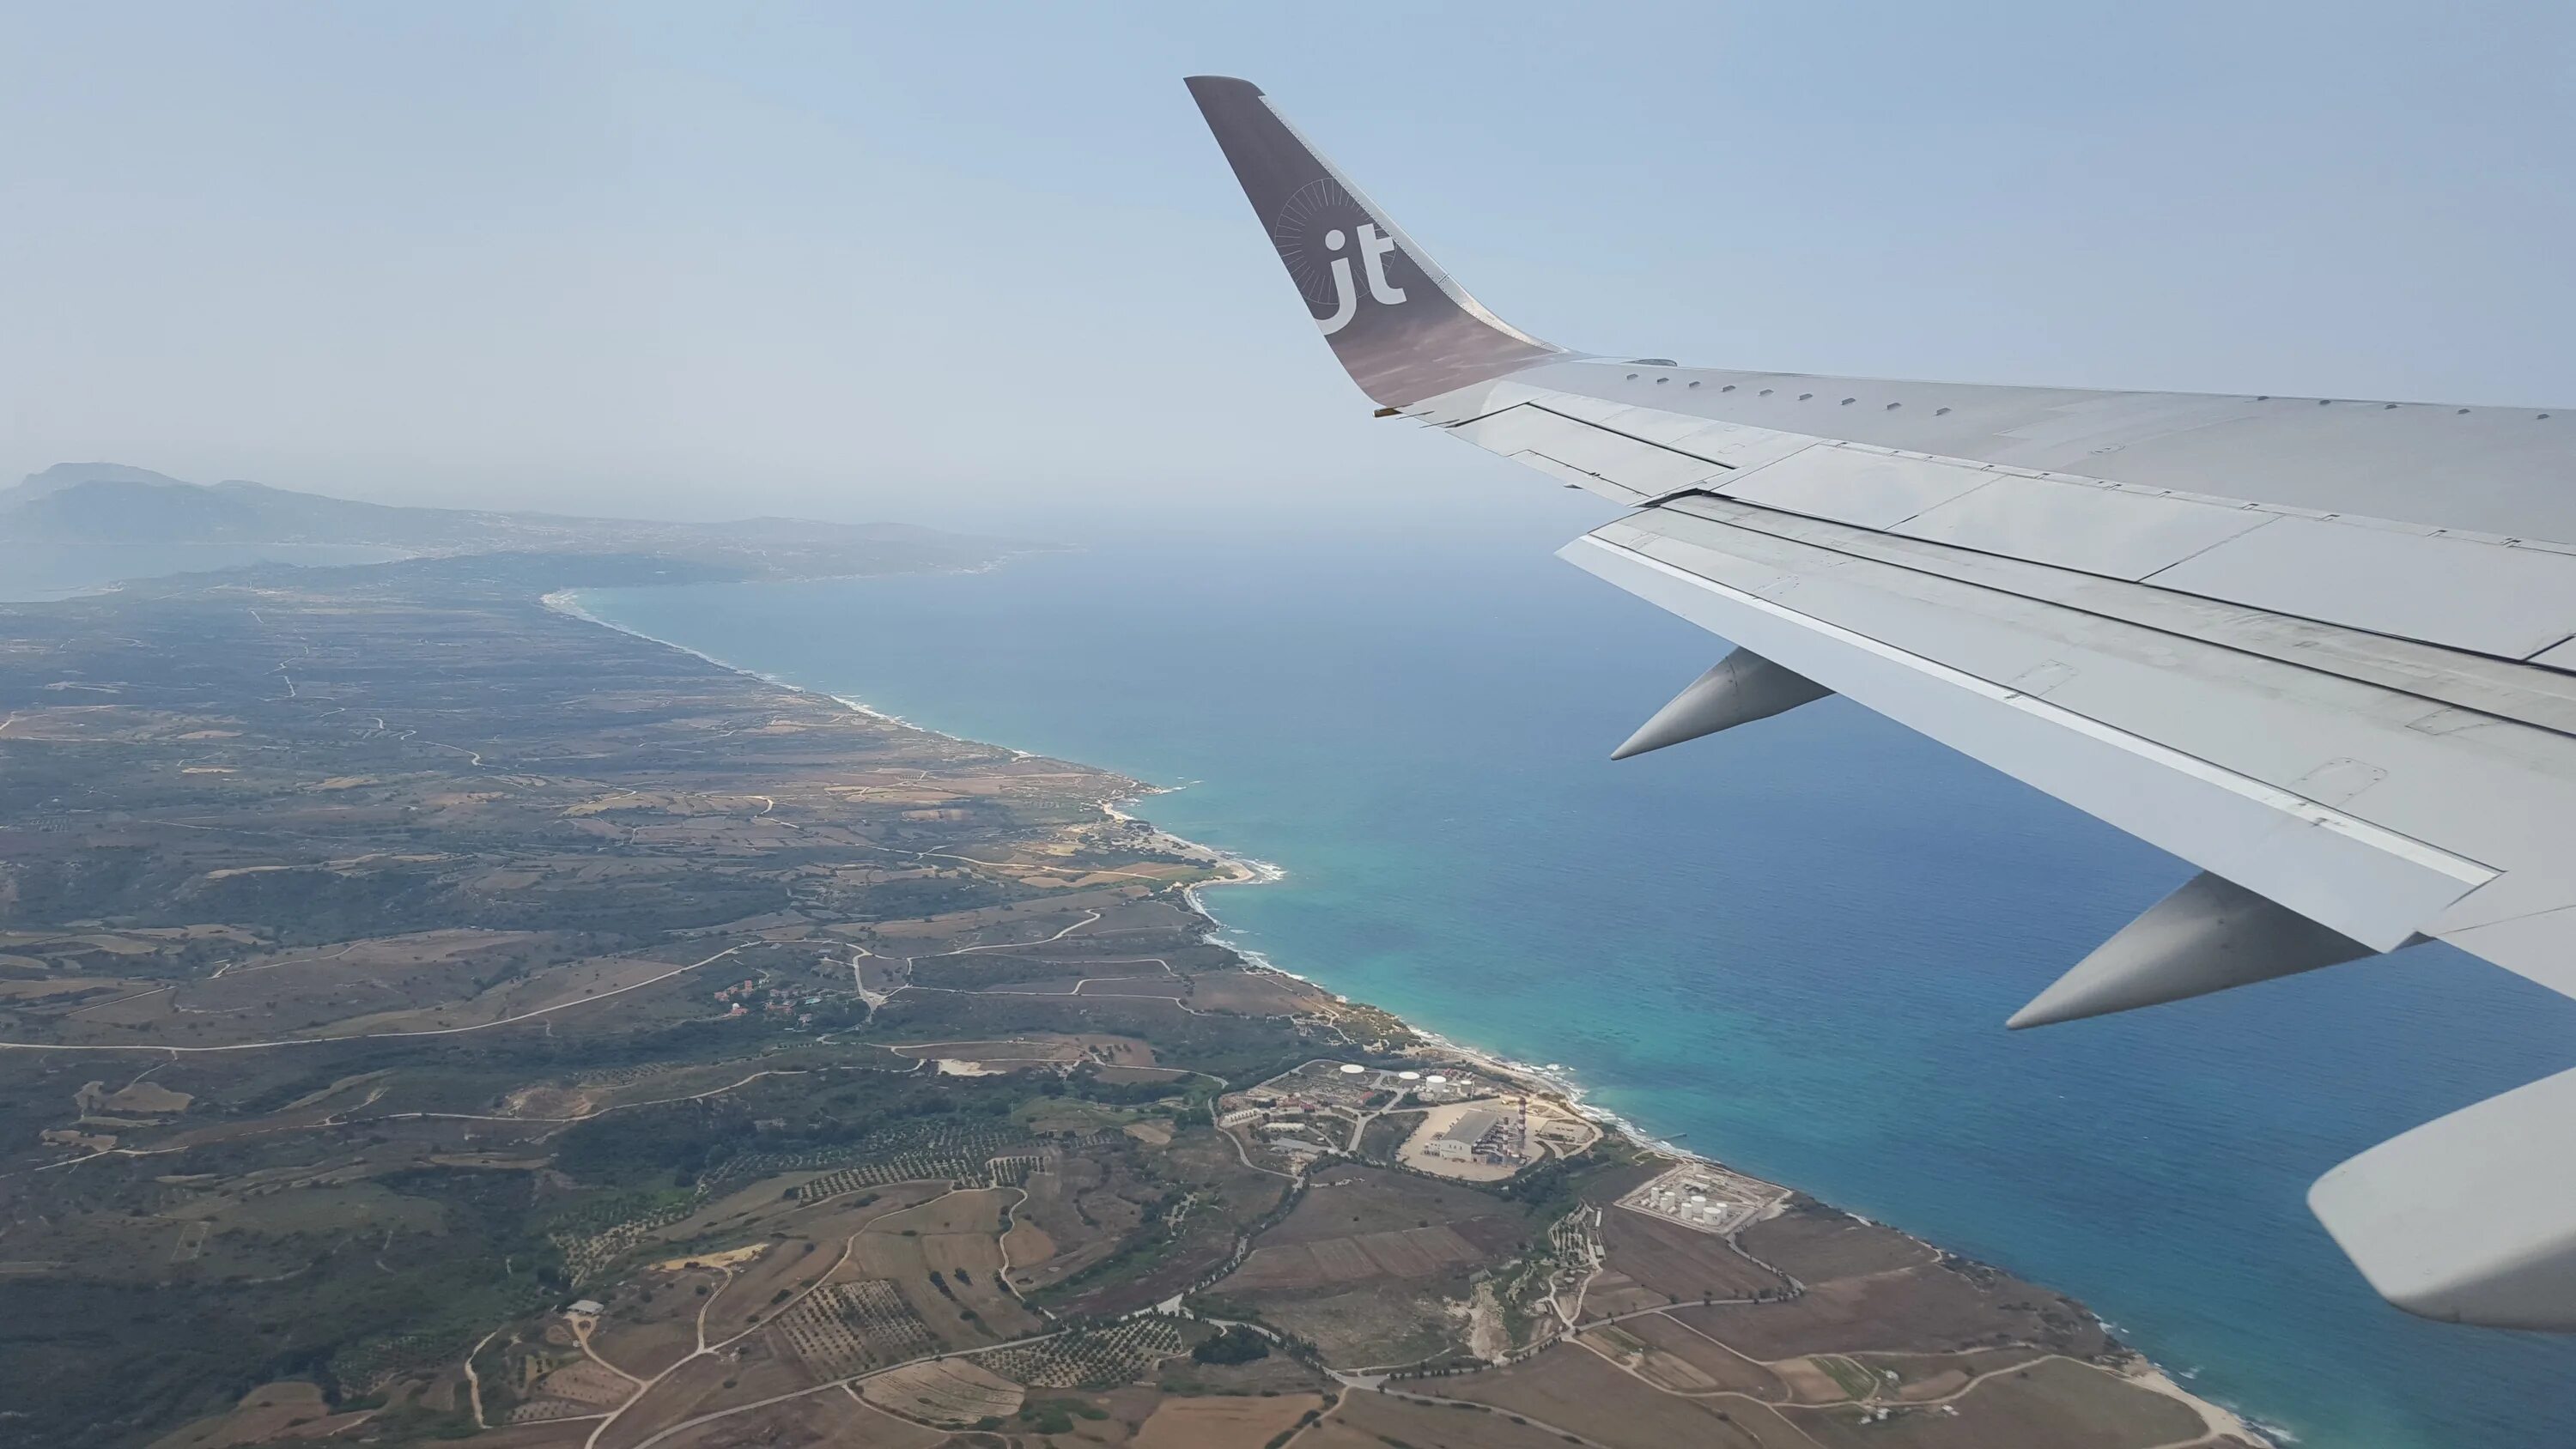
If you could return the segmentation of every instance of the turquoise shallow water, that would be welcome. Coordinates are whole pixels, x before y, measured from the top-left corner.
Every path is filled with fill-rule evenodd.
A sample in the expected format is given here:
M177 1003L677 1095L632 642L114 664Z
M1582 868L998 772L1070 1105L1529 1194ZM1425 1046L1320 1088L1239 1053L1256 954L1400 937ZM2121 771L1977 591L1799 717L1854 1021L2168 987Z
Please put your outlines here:
M1179 789L1142 805L1156 824L1284 867L1284 883L1214 893L1209 904L1239 939L1291 969L1480 1048L1567 1066L1598 1100L1653 1131L2075 1293L2197 1388L2311 1444L2417 1449L2576 1445L2576 1342L2439 1327L2400 1316L2369 1293L2303 1208L2305 1185L2333 1162L2402 1128L2576 1061L2576 1005L2457 954L2433 948L2132 1016L2011 1035L2002 1017L2188 871L2180 863L1836 699L1717 739L1610 766L1606 751L1722 646L1547 556L1570 532L1563 517L1536 510L1444 545L1411 537L1180 537L1021 560L991 574L584 593L599 618L952 732L1103 765Z

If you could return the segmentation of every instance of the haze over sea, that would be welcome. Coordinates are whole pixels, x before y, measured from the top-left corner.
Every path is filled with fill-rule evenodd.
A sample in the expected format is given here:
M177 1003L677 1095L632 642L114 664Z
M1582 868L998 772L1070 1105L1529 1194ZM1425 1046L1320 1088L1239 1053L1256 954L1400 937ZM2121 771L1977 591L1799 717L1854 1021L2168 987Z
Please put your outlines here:
M583 592L596 617L940 730L1116 769L1178 790L1138 807L1163 828L1285 868L1285 882L1213 892L1208 903L1240 946L1463 1043L1568 1070L1597 1103L1682 1144L2076 1294L2194 1387L2308 1443L2375 1449L2522 1449L2576 1443L2576 1341L2445 1327L2405 1317L2373 1296L2303 1207L2306 1184L2348 1154L2448 1110L2576 1063L2576 1004L2440 947L2122 1017L2007 1034L2004 1016L2190 871L2178 861L1840 700L1613 767L1607 751L1724 646L1549 556L1593 518L1550 499L1481 519L1462 537L1396 529L1342 536L1174 535L1023 558L988 574Z

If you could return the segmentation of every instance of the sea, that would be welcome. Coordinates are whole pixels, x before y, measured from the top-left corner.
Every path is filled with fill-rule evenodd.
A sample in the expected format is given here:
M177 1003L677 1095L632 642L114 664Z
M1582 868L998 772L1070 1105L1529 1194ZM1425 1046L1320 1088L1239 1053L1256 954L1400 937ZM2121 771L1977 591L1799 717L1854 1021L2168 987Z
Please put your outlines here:
M1463 1044L1558 1071L1635 1127L2075 1295L2187 1384L2291 1442L2362 1449L2547 1449L2576 1444L2576 1340L2432 1325L2375 1297L2304 1208L2306 1185L2342 1158L2407 1127L2576 1062L2576 1004L2447 948L2430 947L2150 1011L2011 1034L2006 1015L2191 871L2182 863L1839 699L1616 765L1607 752L1726 646L1551 557L1598 518L1587 503L1511 490L1468 518L1125 524L1078 550L1026 554L983 573L581 592L578 606L601 620L942 731L1118 770L1160 789L1134 808L1159 827L1279 868L1277 881L1205 893L1236 946Z

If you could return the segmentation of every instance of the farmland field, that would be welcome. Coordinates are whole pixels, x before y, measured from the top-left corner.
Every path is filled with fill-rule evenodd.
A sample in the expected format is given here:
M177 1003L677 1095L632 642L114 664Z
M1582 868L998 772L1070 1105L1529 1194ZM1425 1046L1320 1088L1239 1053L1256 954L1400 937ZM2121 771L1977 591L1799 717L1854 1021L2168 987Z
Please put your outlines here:
M1324 1401L1315 1395L1285 1395L1274 1398L1167 1399L1144 1424L1132 1442L1136 1449L1260 1449L1280 1433L1294 1426L1304 1415L1321 1407Z
M865 1399L909 1417L940 1425L966 1426L986 1417L1006 1417L1016 1412L1025 1398L1022 1387L968 1360L954 1358L906 1366L861 1381L859 1391Z

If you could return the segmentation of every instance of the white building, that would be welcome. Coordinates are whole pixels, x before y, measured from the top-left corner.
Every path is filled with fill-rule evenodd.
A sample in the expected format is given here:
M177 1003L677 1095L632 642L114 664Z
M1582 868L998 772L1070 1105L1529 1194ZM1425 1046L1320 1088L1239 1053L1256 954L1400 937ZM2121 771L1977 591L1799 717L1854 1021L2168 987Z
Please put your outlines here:
M1487 1157L1503 1132L1505 1121L1504 1113L1486 1109L1471 1109L1463 1112L1425 1147L1425 1151L1430 1155L1449 1161L1469 1161Z

